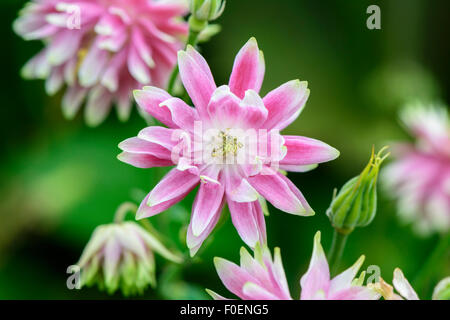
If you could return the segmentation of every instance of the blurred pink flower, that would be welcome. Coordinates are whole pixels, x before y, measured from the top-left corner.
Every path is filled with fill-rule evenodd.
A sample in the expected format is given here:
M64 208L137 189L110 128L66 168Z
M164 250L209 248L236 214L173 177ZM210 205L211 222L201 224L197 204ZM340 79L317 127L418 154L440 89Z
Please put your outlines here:
M401 118L407 129L416 139L415 144L409 143L398 144L393 147L393 154L398 159L384 169L383 180L392 194L398 198L398 212L405 221L414 223L416 230L422 234L429 234L433 232L448 232L450 228L450 124L446 108L438 107L410 106L403 111Z
M46 79L46 89L48 94L55 94L65 83L67 87L62 103L63 113L68 118L74 117L83 102L87 98L85 116L87 124L94 126L102 122L108 114L114 102L117 106L118 117L123 121L129 118L131 107L131 90L146 84L164 86L176 61L176 52L183 47L179 37L187 34L187 24L180 19L187 11L187 3L182 0L50 0L35 0L27 4L14 24L14 31L27 40L43 40L45 48L25 65L22 73L24 77L34 79Z
M279 249L275 248L275 256L273 261L267 247L261 249L257 246L254 259L245 249L241 249L241 257L240 266L220 258L215 258L214 262L219 276L227 289L243 300L291 300L282 264ZM301 293L300 300L379 300L380 294L366 287L360 285L355 277L364 260L364 256L360 257L354 265L332 279L330 279L329 267L320 242L320 232L317 232L314 238L314 246L313 253L309 268L301 279ZM210 290L206 291L215 299L221 300L225 298Z
M142 130L136 137L123 141L119 146L124 152L117 157L122 161L141 168L177 165L155 187L142 202L137 214L138 219L152 216L165 210L181 200L200 183L200 187L194 203L187 238L187 244L191 251L194 255L218 222L225 201L228 205L232 221L241 237L252 248L258 241L265 242L266 234L263 213L258 199L261 195L279 209L292 214L307 216L315 214L297 187L277 169L301 172L314 168L317 163L333 160L340 154L337 150L318 140L296 136L281 136L279 132L295 120L302 110L309 95L306 82L291 81L270 92L263 99L258 95L263 79L265 67L263 56L254 37L245 44L236 57L229 84L217 88L208 65L202 56L192 47L178 53L178 61L181 79L195 106L191 107L180 99L171 97L166 91L151 86L135 92L135 98L142 109L169 127L149 127ZM247 144L246 137L239 134L238 130L255 132L260 134ZM178 158L178 152L183 148L183 155ZM265 137L271 137L269 144ZM256 147L253 154L251 146ZM201 139L201 145L196 144Z

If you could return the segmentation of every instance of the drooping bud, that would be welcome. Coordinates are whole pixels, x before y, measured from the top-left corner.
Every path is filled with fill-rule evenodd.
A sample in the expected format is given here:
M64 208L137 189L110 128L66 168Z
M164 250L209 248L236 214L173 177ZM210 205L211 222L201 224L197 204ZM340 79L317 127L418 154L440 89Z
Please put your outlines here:
M92 235L90 240L84 250L78 264L81 269L81 286L85 285L89 287L97 284L100 290L105 290L110 294L114 293L119 287L125 296L138 294L142 294L149 285L154 287L156 283L155 276L155 264L153 252L156 252L167 259L177 263L181 263L182 259L171 252L155 237L135 222L127 221L98 226Z
M225 6L225 0L189 0L189 8L191 13L194 18L200 21L212 21L216 19L223 13Z
M354 227L360 227L367 226L375 218L377 203L377 179L381 163L385 160L389 153L383 156L383 152L388 148L384 146L376 155L373 148L369 162L360 175L357 176L348 181L341 189L337 195L334 195L333 199L327 211L327 214L334 228L343 234L347 234L353 231Z

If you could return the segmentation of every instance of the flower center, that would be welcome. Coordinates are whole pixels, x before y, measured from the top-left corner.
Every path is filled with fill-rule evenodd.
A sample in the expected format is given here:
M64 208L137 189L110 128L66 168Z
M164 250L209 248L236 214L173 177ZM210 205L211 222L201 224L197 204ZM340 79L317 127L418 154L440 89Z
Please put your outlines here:
M220 131L218 135L214 137L213 143L214 147L211 153L211 157L216 158L220 157L224 159L229 155L236 156L238 153L239 149L243 148L243 144L238 140L238 138L228 133L229 129L224 130L226 131Z

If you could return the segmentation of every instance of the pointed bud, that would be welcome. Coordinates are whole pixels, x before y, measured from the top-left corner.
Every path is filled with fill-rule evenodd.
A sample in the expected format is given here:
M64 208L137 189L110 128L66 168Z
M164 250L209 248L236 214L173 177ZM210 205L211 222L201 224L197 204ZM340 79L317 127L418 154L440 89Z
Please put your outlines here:
M344 234L352 232L355 227L360 227L367 226L372 221L376 214L377 198L377 181L380 165L389 154L382 156L387 147L383 147L376 155L372 149L372 154L368 164L359 176L357 176L348 181L334 197L326 213L335 229Z
M102 290L106 290L110 294L114 293L119 287L125 296L138 294L142 294L149 285L153 287L156 283L155 276L155 265L153 252L157 252L167 259L177 263L179 263L183 260L166 249L159 240L135 222L127 221L98 226L92 235L90 240L84 250L78 264L81 269L81 285L91 286L96 285Z

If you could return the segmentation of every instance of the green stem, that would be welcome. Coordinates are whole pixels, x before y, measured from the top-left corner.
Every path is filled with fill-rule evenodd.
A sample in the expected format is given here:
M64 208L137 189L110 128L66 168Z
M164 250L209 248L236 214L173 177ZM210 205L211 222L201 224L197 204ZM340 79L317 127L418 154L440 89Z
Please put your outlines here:
M173 70L169 79L168 86L168 93L172 95L174 94L174 88L175 84L179 71L178 64L176 64ZM189 30L188 41L187 39L186 47L189 45L195 46L197 42L198 34L199 36L200 31L195 30L191 27Z
M445 255L449 255L450 245L450 232L441 237L436 246L419 272L414 280L414 289L418 292L423 293L423 291L429 289L428 287L433 278L435 271L442 265Z
M138 208L136 204L129 202L125 202L121 204L117 209L114 216L114 222L117 223L123 222L127 213L136 213L136 212Z
M345 246L348 235L349 234L344 234L334 229L332 244L328 255L328 263L331 267L331 275L335 275L337 273L339 266L340 260L342 256Z

